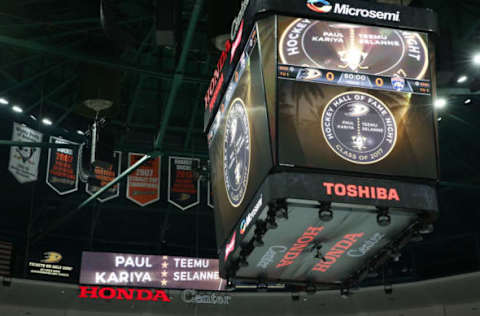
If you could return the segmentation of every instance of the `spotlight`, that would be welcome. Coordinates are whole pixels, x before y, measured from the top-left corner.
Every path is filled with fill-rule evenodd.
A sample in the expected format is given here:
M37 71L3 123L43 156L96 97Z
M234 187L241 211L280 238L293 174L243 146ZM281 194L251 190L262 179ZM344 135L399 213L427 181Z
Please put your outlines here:
M20 106L16 105L14 105L13 107L12 105L12 109L14 112L21 113L23 112L23 110Z
M467 81L468 79L468 77L464 75L460 76L457 80L457 83L463 83Z
M80 130L77 130L77 134L82 135L82 136L86 134L82 131Z
M33 115L28 116L33 120L35 120L36 122L37 118Z
M248 262L244 256L241 256L238 260L238 266L241 267L247 267L249 265Z
M480 53L477 53L477 54L473 56L473 63L476 65L480 65Z
M378 211L377 220L378 225L384 227L390 225L391 222L391 218L388 214L388 208L378 207Z
M464 102L464 104L468 105L469 104L473 101L470 99L466 99Z
M442 119L442 117L438 117L437 121L438 119L439 123Z
M320 202L320 206L319 215L320 220L324 221L325 222L331 221L333 217L333 214L331 210L331 203L329 202Z
M275 229L279 226L278 225L275 220L275 217L271 216L268 216L266 220L266 228L269 229Z
M53 124L51 120L47 118L43 118L45 119L42 119L42 123L45 125L50 126Z
M447 100L444 98L439 98L435 101L434 105L437 109L441 109L445 107L447 104Z
M385 284L384 286L384 290L386 295L391 295L393 291L392 285L390 284Z
M349 298L350 294L350 293L349 289L343 288L340 289L340 294L342 298L347 299Z
M0 98L0 104L7 105L9 104L8 100L4 98Z

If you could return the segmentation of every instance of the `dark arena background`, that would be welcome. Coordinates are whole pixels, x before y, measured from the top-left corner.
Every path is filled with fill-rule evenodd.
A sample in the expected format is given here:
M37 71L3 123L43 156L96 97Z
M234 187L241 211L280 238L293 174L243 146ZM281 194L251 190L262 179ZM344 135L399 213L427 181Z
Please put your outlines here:
M82 1L24 0L0 2L0 315L382 315L478 315L480 310L480 212L476 199L480 192L479 146L480 98L480 2L473 0L288 0L174 0L88 0Z

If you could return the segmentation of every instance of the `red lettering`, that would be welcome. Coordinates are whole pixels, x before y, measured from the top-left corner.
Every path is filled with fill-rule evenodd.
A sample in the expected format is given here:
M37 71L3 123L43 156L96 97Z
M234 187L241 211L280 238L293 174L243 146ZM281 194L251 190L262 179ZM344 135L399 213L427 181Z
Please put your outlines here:
M311 235L315 236L319 234L317 233L321 231L325 228L322 226L320 227L311 227L307 228L307 229L303 235Z
M308 244L302 244L296 243L291 247L293 248L290 248L289 252L302 252L303 250Z
M105 288L100 289L99 293L99 297L103 299L112 299L116 296L116 292L115 289L107 287ZM109 293L109 295L106 294L107 290Z
M87 298L91 297L92 298L98 298L97 291L98 291L98 287L91 287L91 288L87 286L80 286L80 293L79 297L82 298Z
M121 289L117 289L117 294L118 294L116 298L118 300L122 300L124 299L129 300L133 300L135 290L133 289L125 289L119 288Z
M294 262L292 261L286 260L282 258L279 264L276 265L276 268L278 268L290 265Z
M380 187L378 188L377 189L377 198L379 199L386 200L388 198L387 194L387 190L384 188Z
M361 198L370 198L369 189L369 188L365 186L366 187L362 186L358 186L358 197Z
M140 301L147 301L152 300L153 295L151 291L150 290L140 289L138 290L137 291L137 297L136 299ZM143 294L147 294L147 297L143 296Z
M315 271L325 272L329 269L330 265L328 265L321 263L317 263L319 264L316 264L312 270Z
M352 246L352 242L346 240L342 240L338 242L337 242L333 248L341 248L346 250L350 248Z
M350 197L357 197L358 193L357 195L357 189L355 185L347 185L347 195Z
M152 300L155 301L156 301L160 298L163 302L171 302L171 301L167 295L166 295L165 291L161 290L156 290L156 293Z
M336 262L336 257L330 256L327 254L324 259L326 260L324 260L322 259L325 265L326 264L331 265Z
M334 187L335 194L338 196L345 196L346 194L346 190L345 185L338 183L340 184L336 184Z
M389 191L388 198L388 200L393 200L400 201L400 200L397 190L395 188L391 188Z
M343 250L332 250L334 249L330 250L327 254L327 255L337 257L335 258L340 258L341 256L345 251Z
M344 236L344 239L347 239L353 242L359 241L357 240L362 237L363 237L364 233L359 233L357 234L348 234Z
M306 244L310 243L314 238L313 236L307 235L308 236L304 235L298 239L297 242L297 243Z
M372 199L376 199L375 188L376 187L372 187L370 188L371 190L371 197Z
M326 194L328 195L332 195L332 187L335 185L332 183L325 182L324 181L323 186L326 187Z

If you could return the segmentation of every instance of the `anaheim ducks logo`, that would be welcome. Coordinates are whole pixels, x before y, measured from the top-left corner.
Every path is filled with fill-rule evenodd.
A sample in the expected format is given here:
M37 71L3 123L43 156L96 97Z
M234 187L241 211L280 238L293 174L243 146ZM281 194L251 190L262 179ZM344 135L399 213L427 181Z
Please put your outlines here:
M337 96L330 101L325 108L322 117L322 131L326 141L330 147L337 155L346 160L356 164L371 164L376 163L387 157L394 148L396 143L397 135L397 129L395 119L393 115L388 108L382 101L371 95L361 92L347 92Z
M44 255L44 259L41 260L42 263L57 263L61 261L63 257L62 256L60 253L49 251L51 252L46 252L42 255Z
M420 33L377 27L363 26L344 23L338 23L305 19L294 19L282 33L279 44L280 56L280 62L284 64L312 68L317 68L358 73L423 80L429 80L428 67L428 52L426 41Z

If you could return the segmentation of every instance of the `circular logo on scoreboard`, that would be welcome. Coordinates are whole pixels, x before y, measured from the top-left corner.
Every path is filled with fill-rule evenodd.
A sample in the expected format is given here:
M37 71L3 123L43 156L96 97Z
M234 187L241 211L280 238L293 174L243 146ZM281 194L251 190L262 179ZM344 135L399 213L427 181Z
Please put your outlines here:
M327 13L331 11L332 7L332 6L329 1L323 0L307 0L307 4L306 4L309 9L315 12L322 13Z
M228 197L231 204L235 207L239 206L243 200L246 191L248 180L250 165L250 155L251 151L250 142L250 133L248 117L245 105L242 99L238 98L232 101L226 117L224 141L223 161L224 175L224 180Z
M418 79L425 79L428 67L428 53L426 41L420 33L393 29L323 21L316 21L308 19L295 19L282 33L279 46L281 63L306 67L320 68L339 71L363 73L393 77L395 75L405 78Z
M353 91L340 94L332 99L324 109L321 122L322 126L322 131L326 141L330 147L337 155L346 160L356 164L371 164L376 163L388 156L395 146L397 137L397 127L394 117L388 108L382 101L375 97L366 93Z

